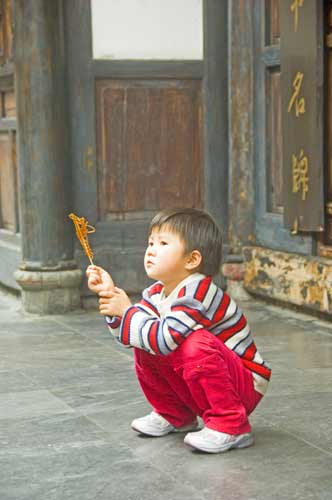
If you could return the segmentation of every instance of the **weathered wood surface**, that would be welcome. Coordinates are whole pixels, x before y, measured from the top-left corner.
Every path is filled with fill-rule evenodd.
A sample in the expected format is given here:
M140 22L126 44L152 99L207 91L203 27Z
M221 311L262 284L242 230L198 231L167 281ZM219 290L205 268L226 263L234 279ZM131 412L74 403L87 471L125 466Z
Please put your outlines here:
M283 170L284 220L285 226L295 233L299 231L320 232L324 231L324 146L323 117L324 95L323 25L323 2L304 2L299 5L295 4L293 11L289 3L282 1L280 5L281 25L281 75L283 154Z
M67 112L65 104L65 85L66 77L62 7L63 2L59 0L48 2L41 0L15 0L16 41L15 46L17 109L17 117L19 132L19 159L23 261L21 267L27 269L54 269L72 266L72 231L71 224L67 217L71 192L70 166L68 162L68 145Z
M246 247L244 251L246 266L244 284L247 290L256 295L284 302L287 305L291 304L302 307L308 310L332 315L332 262L325 259L311 256L304 256L258 247Z
M228 138L228 99L229 95L228 88L228 1L207 0L203 3L204 35L204 64L203 97L204 163L203 179L204 205L219 222L223 231L225 245L225 253L227 253L228 227L228 167L229 163Z
M278 67L267 72L266 87L266 97L267 101L266 120L266 134L267 182L266 186L267 192L267 208L270 213L282 214L284 209L283 186L283 174L282 141L281 106L280 67Z
M326 78L325 82L326 88L326 97L325 116L326 130L325 171L326 194L325 213L325 232L323 242L331 248L331 255L332 253L332 1L328 0L326 3L325 17L324 21L326 33L325 38L325 72Z
M93 226L98 219L97 168L96 164L95 95L95 79L92 55L92 31L90 2L85 0L71 0L64 2L64 10L66 41L68 88L68 110L66 118L69 127L70 139L70 163L72 174L72 194L71 211L86 217Z
M253 115L253 85L254 81L253 66L254 57L253 48L253 33L252 2L239 2L231 1L230 6L230 15L229 38L230 42L228 63L230 79L229 84L229 101L230 119L229 128L230 133L229 142L229 226L228 233L229 237L230 253L229 259L234 260L236 255L241 255L243 244L253 243L255 239L255 213L254 170Z
M252 11L254 26L254 93L254 157L256 218L255 231L257 244L271 248L307 254L311 254L313 247L313 241L311 236L297 235L291 235L289 229L285 228L282 215L283 203L280 191L284 189L281 170L282 166L276 160L282 156L282 144L279 137L280 129L281 104L279 83L280 61L279 29L280 23L278 10L281 3L275 0L274 2L259 2Z
M157 211L163 208L190 206L201 206L201 166L202 162L201 117L201 87L200 82L164 80L103 80L97 82L97 125L99 176L99 197L100 215L102 219L108 214L135 214L147 211Z
M2 132L0 135L0 159L1 163L0 174L0 227L15 233L19 231L18 208L18 187L16 153L16 136L15 132Z

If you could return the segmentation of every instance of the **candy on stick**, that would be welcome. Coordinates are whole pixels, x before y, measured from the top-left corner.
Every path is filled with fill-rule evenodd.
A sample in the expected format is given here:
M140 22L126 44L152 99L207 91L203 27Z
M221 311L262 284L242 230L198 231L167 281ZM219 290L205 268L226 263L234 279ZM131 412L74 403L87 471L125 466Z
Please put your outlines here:
M86 254L90 261L91 265L93 265L93 253L90 246L88 239L88 234L93 233L96 231L94 227L89 225L87 220L83 217L77 217L74 213L70 213L68 217L73 221L75 228L77 237L79 240Z

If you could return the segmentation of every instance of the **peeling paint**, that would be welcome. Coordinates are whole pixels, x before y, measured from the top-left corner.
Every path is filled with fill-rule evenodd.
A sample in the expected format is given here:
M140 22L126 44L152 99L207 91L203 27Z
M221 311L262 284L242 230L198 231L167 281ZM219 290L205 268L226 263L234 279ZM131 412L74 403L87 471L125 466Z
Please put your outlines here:
M316 257L307 257L283 252L279 252L259 247L245 247L244 252L246 267L244 278L244 285L249 291L293 304L306 307L321 312L332 314L332 261Z

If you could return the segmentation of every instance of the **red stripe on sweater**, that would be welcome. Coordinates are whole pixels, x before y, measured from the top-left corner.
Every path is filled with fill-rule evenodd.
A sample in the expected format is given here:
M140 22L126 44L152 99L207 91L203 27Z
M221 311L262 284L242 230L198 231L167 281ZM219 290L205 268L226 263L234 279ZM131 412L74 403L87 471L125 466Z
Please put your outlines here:
M244 316L245 315L242 315L239 320L236 324L217 335L217 337L225 343L226 341L234 335L239 332L246 326L247 322Z
M163 288L163 286L161 283L157 283L153 285L148 289L148 293L149 297L151 297L156 294L160 294Z
M174 342L178 345L179 345L183 342L184 338L176 331L171 328L169 328L169 332L171 335Z
M211 283L211 278L205 278L200 282L198 287L195 293L194 298L199 301L202 302L203 302L210 287Z
M170 310L175 311L182 311L189 315L196 323L198 323L208 327L211 326L211 321L205 317L196 309L191 308L183 305L177 305L179 306L175 306Z
M159 313L155 306L151 303L147 301L144 298L140 300L139 304L140 304L150 309L151 310L159 317Z
M151 349L157 354L161 353L158 347L157 339L158 325L158 321L154 321L151 326L149 330L148 337L148 339Z
M242 356L244 359L251 360L253 359L257 351L257 348L255 344L253 342L245 351Z
M251 371L258 374L259 375L268 380L270 379L271 375L271 370L268 368L262 365L246 359L242 358L241 358L244 365Z
M124 319L123 324L121 330L121 342L125 345L129 345L130 328L130 324L133 316L135 313L139 311L136 307L132 306L134 307L129 308L126 313Z
M230 303L230 298L228 294L224 293L220 303L213 318L212 317L211 323L213 324L217 323L223 319L227 311L228 307Z
M115 329L119 327L121 323L121 318L117 317L114 317L111 321L111 322L106 321L109 327L113 329Z

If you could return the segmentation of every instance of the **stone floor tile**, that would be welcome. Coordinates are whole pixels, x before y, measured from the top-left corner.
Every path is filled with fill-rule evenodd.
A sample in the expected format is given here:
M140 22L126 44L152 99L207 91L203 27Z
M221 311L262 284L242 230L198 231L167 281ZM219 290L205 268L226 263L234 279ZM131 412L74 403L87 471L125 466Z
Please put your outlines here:
M22 418L56 414L61 413L70 413L75 411L61 399L53 395L50 391L44 390L35 390L33 391L1 393L0 396L0 419L18 419Z
M329 323L260 302L247 300L242 306L247 315L259 349L272 367L273 373L269 390L251 418L256 441L253 447L243 450L235 450L219 455L209 455L192 451L183 444L184 434L173 434L158 439L143 437L131 430L130 423L135 418L147 414L151 409L139 388L134 371L132 350L123 348L111 338L102 318L98 313L77 312L64 315L40 317L23 313L16 303L12 308L7 299L4 303L0 296L0 500L197 500L332 500L332 468L332 329Z

